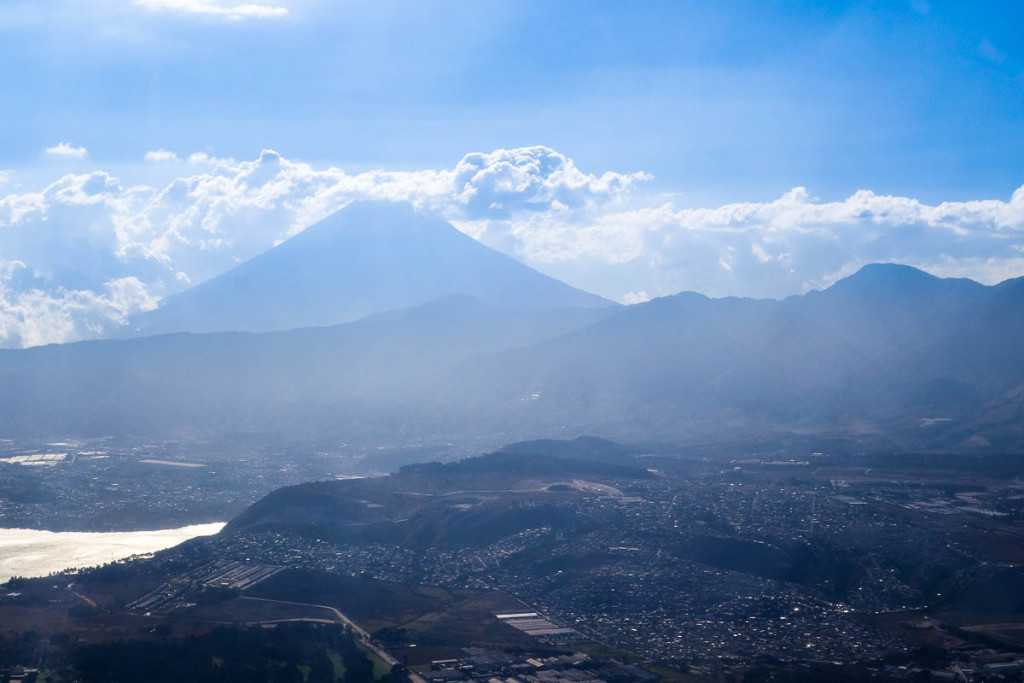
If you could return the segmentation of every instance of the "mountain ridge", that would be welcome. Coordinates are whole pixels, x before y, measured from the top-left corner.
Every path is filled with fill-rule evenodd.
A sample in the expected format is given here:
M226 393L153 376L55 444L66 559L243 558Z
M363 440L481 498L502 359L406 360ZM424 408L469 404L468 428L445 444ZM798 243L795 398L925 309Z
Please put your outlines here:
M337 326L277 332L168 335L108 342L100 341L0 353L0 422L10 434L291 434L356 443L449 443L460 439L502 441L598 434L608 437L706 443L817 434L900 449L1024 449L1024 355L1017 341L1024 332L1024 291L1016 284L989 286L942 279L882 265L840 286L783 300L717 299L686 293L631 306L511 311L464 296L447 296L430 303ZM893 275L919 283L905 295L874 284Z

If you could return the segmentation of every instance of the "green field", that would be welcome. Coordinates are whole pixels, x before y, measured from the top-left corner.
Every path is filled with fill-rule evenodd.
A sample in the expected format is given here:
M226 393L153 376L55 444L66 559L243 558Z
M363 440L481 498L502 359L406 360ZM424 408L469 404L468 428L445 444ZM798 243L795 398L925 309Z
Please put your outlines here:
M367 648L360 644L360 648L373 663L373 668L374 678L378 680L389 674L391 671L391 667L379 657Z

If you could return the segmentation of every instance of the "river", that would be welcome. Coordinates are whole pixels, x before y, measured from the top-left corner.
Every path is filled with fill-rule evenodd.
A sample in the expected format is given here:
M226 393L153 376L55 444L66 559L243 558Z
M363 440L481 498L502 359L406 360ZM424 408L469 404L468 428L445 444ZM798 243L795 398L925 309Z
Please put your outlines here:
M134 555L148 553L168 548L195 537L215 534L223 528L224 523L209 523L169 529L129 532L55 532L24 529L0 529L0 584L14 576L37 577L72 568L80 568L99 565Z

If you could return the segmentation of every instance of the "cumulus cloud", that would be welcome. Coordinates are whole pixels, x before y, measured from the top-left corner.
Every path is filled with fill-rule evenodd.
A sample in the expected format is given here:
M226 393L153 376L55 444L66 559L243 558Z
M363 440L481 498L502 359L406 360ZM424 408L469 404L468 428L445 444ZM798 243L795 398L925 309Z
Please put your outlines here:
M868 262L895 261L918 266L935 273L993 282L1024 273L1024 187L1008 198L928 205L911 198L857 192L842 201L821 202L799 187L773 201L694 209L644 198L641 189L649 176L643 173L585 172L566 156L543 146L467 154L451 168L351 173L337 167L315 167L266 150L253 160L220 159L201 152L187 157L186 173L161 187L133 185L102 171L66 175L44 188L0 197L0 269L0 345L17 346L83 338L114 329L134 313L154 306L158 299L208 279L261 252L357 199L402 200L442 215L466 233L568 283L628 303L689 289L713 295L783 296L825 286Z
M54 146L44 149L45 154L53 156L80 159L84 159L87 155L87 150L83 147L76 147L71 143L63 141Z
M561 211L591 208L596 204L605 204L609 198L617 197L634 182L650 179L649 175L642 173L625 174L608 172L599 177L581 172L570 159L546 147L530 147L510 150L497 150L489 154L476 153L465 156L457 165L452 173L450 182L465 218L506 218L524 209L556 210Z
M146 162L156 163L179 162L180 158L173 152L162 149L150 151L143 156Z
M57 288L49 291L37 287L17 288L24 278L25 264L18 262L0 263L0 339L8 347L24 347L100 335L126 323L130 315L155 308L158 301L137 277L120 278L106 282L98 291Z
M207 16L235 21L256 18L280 18L288 15L287 7L250 3L239 4L219 2L215 0L136 0L135 4L148 10Z

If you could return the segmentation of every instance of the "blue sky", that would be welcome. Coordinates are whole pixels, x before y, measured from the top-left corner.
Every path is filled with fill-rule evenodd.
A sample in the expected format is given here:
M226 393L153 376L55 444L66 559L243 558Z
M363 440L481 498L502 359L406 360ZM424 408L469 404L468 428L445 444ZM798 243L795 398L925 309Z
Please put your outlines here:
M823 198L841 198L862 187L932 201L1008 196L1024 179L1024 5L1018 2L946 3L934 0L846 3L772 2L413 2L313 0L259 0L280 14L235 19L202 11L205 4L228 9L242 0L87 0L14 3L0 10L0 55L5 63L0 121L0 167L23 168L39 164L40 151L64 139L85 147L96 162L126 164L157 148L249 159L269 147L288 157L360 167L416 168L450 166L465 153L540 144L557 149L585 168L651 172L658 190L682 194L697 203L771 199L799 184Z
M0 346L20 346L100 335L167 296L216 275L359 198L396 199L438 213L478 240L574 285L626 303L691 289L714 296L780 297L823 287L869 262L893 261L989 283L1024 274L1024 3L903 0L852 3L800 2L572 1L400 2L373 0L5 0L0 15Z

